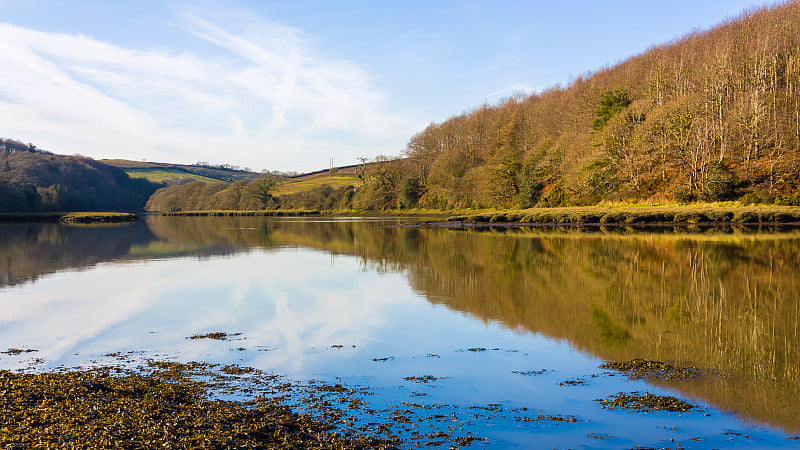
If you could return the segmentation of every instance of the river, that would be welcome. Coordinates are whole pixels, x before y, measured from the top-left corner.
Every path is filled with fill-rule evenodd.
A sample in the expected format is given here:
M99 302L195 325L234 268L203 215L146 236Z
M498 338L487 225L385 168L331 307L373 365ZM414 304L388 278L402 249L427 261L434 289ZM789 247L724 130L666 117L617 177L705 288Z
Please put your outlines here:
M429 443L447 447L457 435L478 437L470 446L499 448L570 447L797 448L800 421L800 231L765 233L746 229L629 231L544 228L507 228L468 230L403 227L403 218L357 218L171 217L147 216L136 223L110 226L73 226L54 224L0 224L0 352L0 369L30 372L152 360L199 361L255 367L307 388L317 383L343 386L346 397L295 395L292 406L314 413L310 400L340 404L349 424L404 439L408 448ZM690 379L630 376L600 365L639 358L698 370ZM694 405L688 412L648 411L606 407L618 394L672 396ZM186 339L215 331L229 334L226 339Z

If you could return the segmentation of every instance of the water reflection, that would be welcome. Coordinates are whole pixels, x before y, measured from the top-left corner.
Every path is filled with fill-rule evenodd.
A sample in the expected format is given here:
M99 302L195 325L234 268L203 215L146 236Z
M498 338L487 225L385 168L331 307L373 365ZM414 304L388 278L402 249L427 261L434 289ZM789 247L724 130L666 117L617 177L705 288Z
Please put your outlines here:
M604 359L623 360L637 358L679 361L723 371L725 378L661 384L748 418L794 432L800 431L800 359L798 327L800 323L800 234L621 234L520 230L478 232L381 227L372 221L250 218L180 218L148 217L138 224L101 228L69 227L49 224L3 225L0 234L0 285L4 342L14 336L27 336L47 360L67 360L91 339L93 351L119 351L124 344L155 353L177 348L194 355L212 351L213 342L185 343L187 329L198 331L240 331L263 347L262 351L239 355L232 341L227 358L265 367L282 367L307 376L307 361L314 358L313 370L325 370L326 349L335 343L399 354L408 343L375 343L383 338L374 330L437 318L436 305L503 327L566 340L576 349ZM431 305L400 309L409 288ZM53 280L36 289L36 296L19 289L48 273ZM364 270L384 276L356 282L352 275ZM106 261L144 261L120 271ZM97 267L77 278L61 271ZM406 317L408 322L386 324L388 318ZM204 264L185 264L186 260L203 259ZM182 327L174 326L174 316L181 316ZM319 259L319 250L335 256ZM235 258L216 258L245 252ZM25 301L10 298L25 295Z

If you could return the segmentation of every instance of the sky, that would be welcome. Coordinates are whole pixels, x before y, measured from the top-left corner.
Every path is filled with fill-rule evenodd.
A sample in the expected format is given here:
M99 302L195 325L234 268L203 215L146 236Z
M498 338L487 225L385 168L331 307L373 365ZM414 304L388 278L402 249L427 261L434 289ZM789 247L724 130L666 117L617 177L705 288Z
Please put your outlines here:
M235 165L255 170L308 171L349 164L380 155L400 156L410 138L432 122L440 122L487 102L491 104L517 92L538 92L617 62L695 30L704 30L762 3L749 0L675 0L668 2L617 1L451 1L447 0L363 1L208 0L190 1L118 0L0 0L0 137L16 139L56 153L189 164L200 162Z

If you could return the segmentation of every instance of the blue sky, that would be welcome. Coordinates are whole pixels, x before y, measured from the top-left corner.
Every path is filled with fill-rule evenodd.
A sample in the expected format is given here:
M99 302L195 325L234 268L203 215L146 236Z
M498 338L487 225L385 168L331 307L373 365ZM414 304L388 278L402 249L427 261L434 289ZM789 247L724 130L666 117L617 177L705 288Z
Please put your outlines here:
M530 92L569 82L571 78L616 62L694 30L709 28L761 2L729 0L651 2L631 1L300 1L0 0L0 136L30 142L57 153L180 163L226 163L254 169L307 171L327 167L332 156L336 165L356 163L358 158L400 154L411 136L431 122L440 122L486 101L493 102L516 91Z

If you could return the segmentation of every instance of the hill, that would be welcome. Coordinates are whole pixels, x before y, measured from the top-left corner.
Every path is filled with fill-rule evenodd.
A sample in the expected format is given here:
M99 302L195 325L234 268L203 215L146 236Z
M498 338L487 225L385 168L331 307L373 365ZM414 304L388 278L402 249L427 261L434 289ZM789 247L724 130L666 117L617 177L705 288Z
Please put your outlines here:
M616 65L575 79L567 87L556 87L528 96L516 96L493 105L484 104L466 113L426 127L410 140L404 153L407 159L390 162L372 178L365 180L364 191L356 195L383 209L409 204L435 208L491 207L496 208L598 204L605 201L685 202L744 198L747 202L771 202L780 195L799 192L800 153L800 2L790 2L747 12L706 31L689 33L680 39L653 48Z
M68 211L129 210L141 209L147 199L158 186L146 180L131 178L122 170L85 157L57 155L38 149L33 145L7 139L0 139L0 211L10 212L31 211Z
M212 182L217 181L233 182L240 179L251 179L257 177L259 174L246 169L241 169L227 165L211 166L207 164L184 165L178 164L123 160L104 159L99 161L105 164L122 169L132 178L144 178L152 182L170 184L187 180Z

